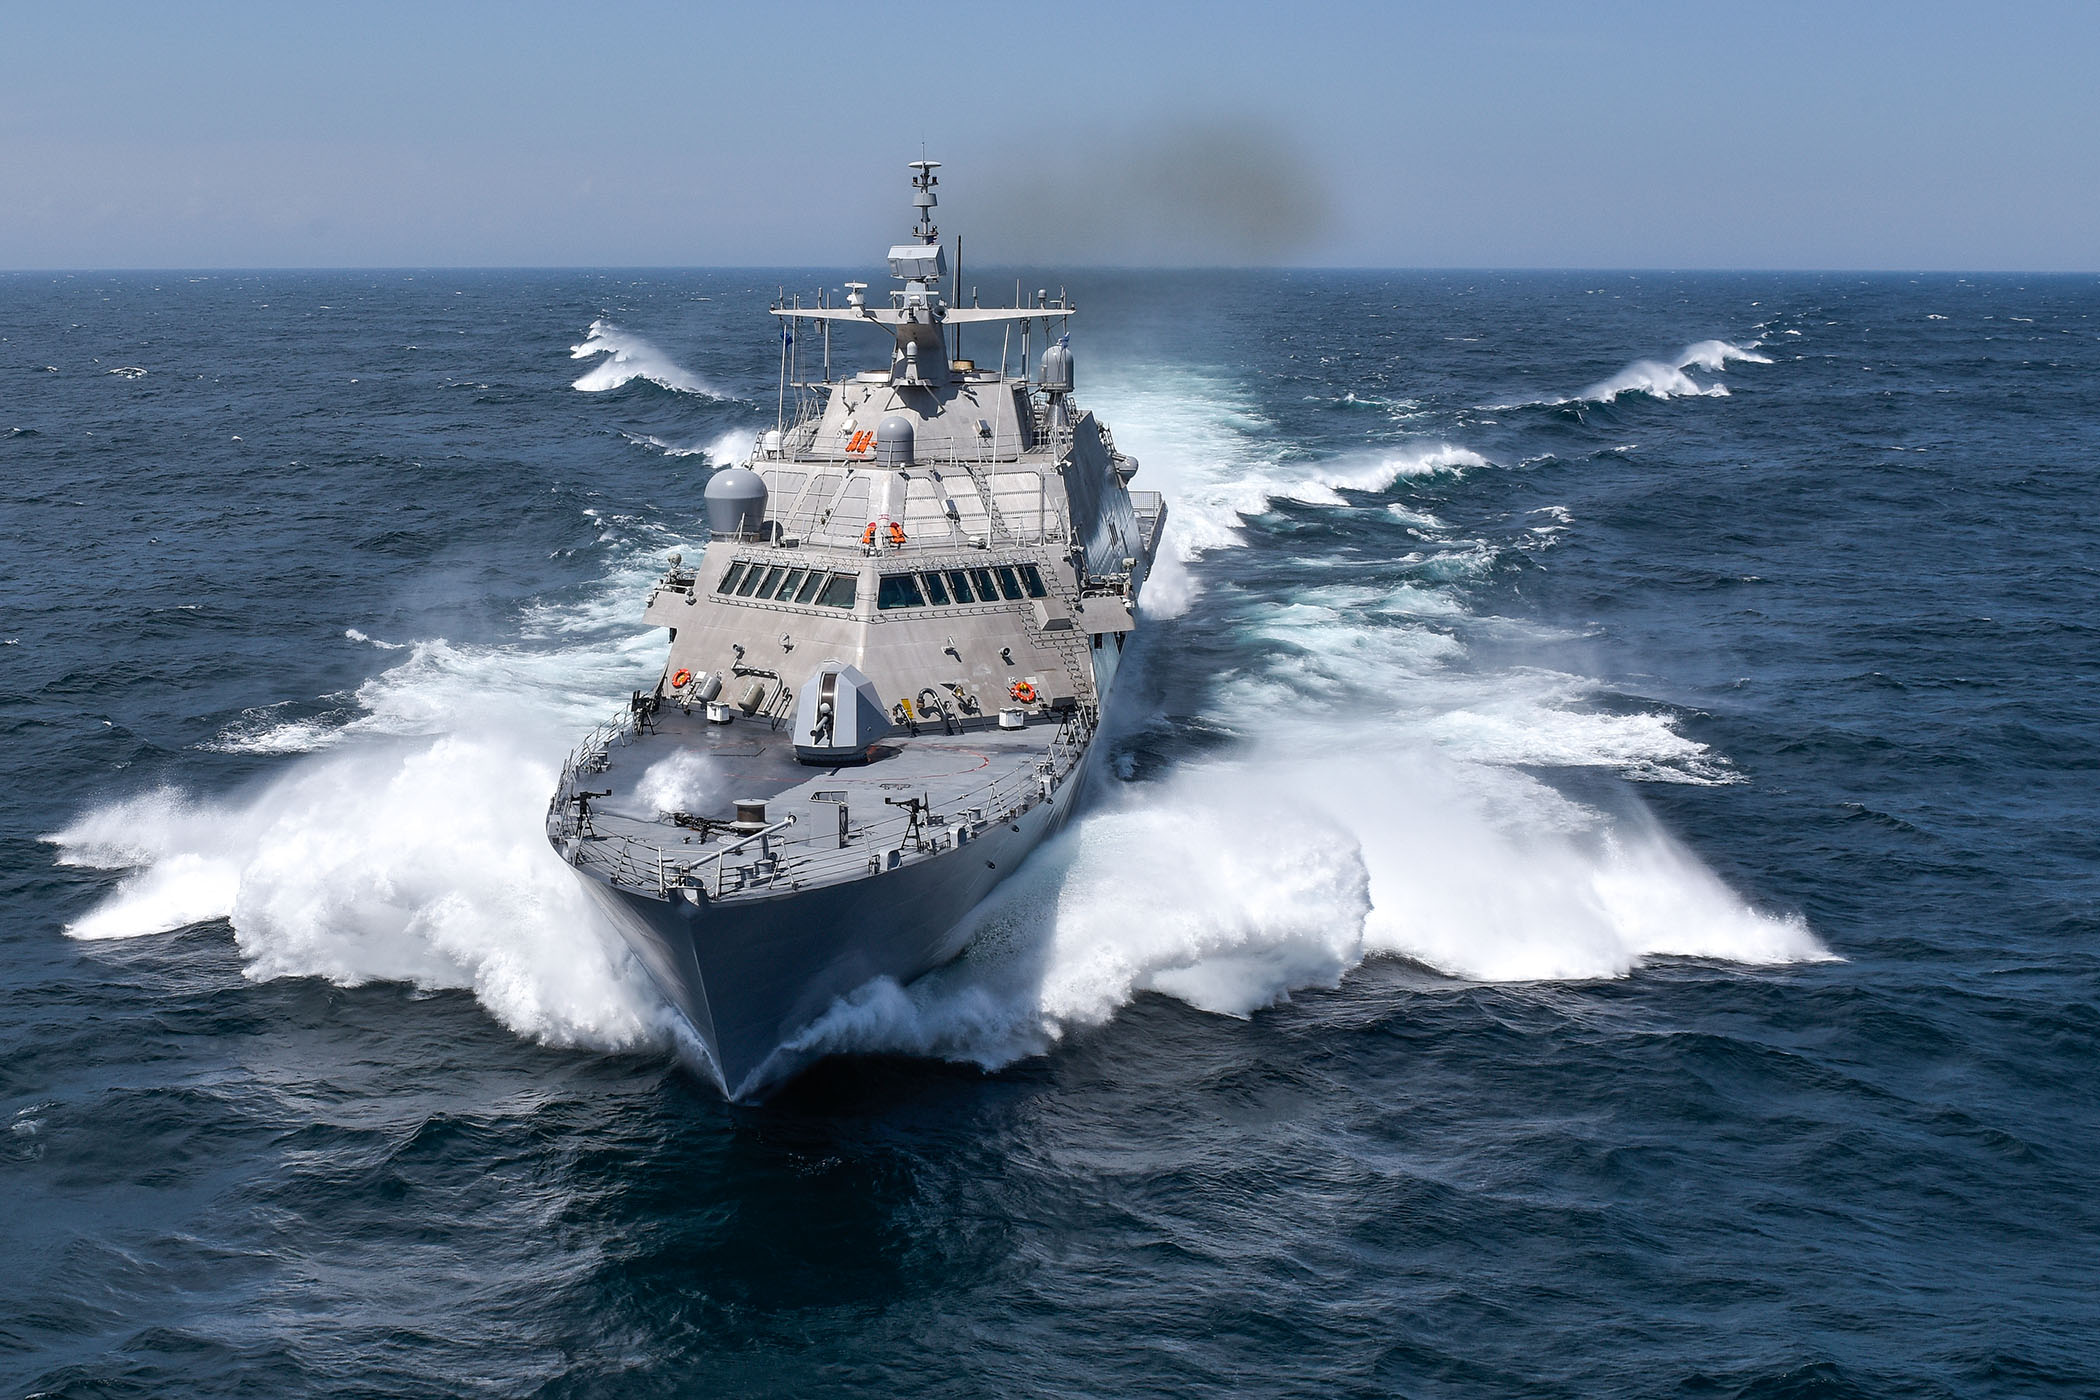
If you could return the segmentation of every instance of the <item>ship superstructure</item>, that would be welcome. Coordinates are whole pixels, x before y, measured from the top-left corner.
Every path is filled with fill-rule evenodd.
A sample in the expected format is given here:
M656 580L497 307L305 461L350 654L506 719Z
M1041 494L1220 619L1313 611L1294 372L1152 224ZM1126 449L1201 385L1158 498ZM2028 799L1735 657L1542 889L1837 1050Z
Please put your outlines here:
M1069 299L1043 291L1005 307L966 306L934 221L937 161L913 162L914 237L890 249L888 306L871 305L861 282L809 305L782 300L780 421L756 439L748 464L718 471L705 490L710 542L695 563L673 555L643 614L671 640L658 682L571 756L549 810L548 833L694 1031L732 1097L753 1097L804 1063L803 1034L835 1001L880 976L905 982L957 956L961 918L1065 819L1128 640L1165 517L1161 497L1127 489L1138 465L1074 398ZM887 332L887 365L833 378L832 343L853 323ZM962 354L964 327L999 336L1000 366L984 369Z

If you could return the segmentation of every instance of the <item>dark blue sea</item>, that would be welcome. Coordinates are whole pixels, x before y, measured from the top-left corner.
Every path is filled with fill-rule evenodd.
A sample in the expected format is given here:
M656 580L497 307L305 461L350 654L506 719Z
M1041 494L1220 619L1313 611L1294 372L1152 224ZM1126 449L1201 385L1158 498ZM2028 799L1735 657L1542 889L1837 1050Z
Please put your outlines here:
M0 285L0 1254L0 1390L48 1396L893 1396L1938 1397L2100 1395L2100 291L2094 277L1323 273L1083 274L1070 282L1079 390L1172 504L1169 546L1084 813L980 911L966 958L909 988L868 987L814 1033L833 1055L768 1104L738 1108L681 1057L665 1011L539 834L562 754L660 663L639 609L666 551L698 549L705 478L775 416L777 336L766 303L854 272L9 274ZM841 368L882 355L838 338Z

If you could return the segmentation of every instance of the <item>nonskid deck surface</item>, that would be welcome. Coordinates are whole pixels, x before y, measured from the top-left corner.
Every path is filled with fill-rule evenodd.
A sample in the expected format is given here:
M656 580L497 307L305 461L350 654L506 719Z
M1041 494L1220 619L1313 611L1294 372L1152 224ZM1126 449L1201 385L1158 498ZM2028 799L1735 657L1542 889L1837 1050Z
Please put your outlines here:
M954 850L994 822L1010 820L1070 779L1092 733L1082 716L1033 716L1022 730L1004 730L990 724L953 733L925 726L916 737L902 731L876 745L869 763L820 768L797 760L790 729L739 715L729 724L708 723L702 711L665 706L645 727L611 731L598 758L589 747L573 761L556 814L558 847L581 869L621 886L670 898L691 889L713 900L764 897L865 876ZM731 828L736 801L765 802L763 833Z

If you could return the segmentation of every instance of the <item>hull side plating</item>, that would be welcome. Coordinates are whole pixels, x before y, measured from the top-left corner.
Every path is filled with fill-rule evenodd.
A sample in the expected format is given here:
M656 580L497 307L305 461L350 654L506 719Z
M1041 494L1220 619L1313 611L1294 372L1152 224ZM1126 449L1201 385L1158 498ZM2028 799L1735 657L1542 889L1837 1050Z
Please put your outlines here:
M905 983L958 957L965 948L964 918L1031 852L1065 823L1079 782L1066 783L1051 799L940 858L845 884L776 898L700 903L620 889L590 878L584 882L663 993L705 1047L725 1092L739 1101L756 1097L804 1065L795 1042L837 1000L881 977Z

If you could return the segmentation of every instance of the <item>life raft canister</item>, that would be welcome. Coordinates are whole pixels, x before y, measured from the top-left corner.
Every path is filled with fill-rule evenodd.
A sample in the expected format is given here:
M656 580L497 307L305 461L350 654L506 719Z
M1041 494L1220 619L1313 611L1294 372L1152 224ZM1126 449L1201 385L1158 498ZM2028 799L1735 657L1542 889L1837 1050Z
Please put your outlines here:
M1038 692L1032 684L1024 681L1014 682L1010 689L1009 693L1012 699L1027 704L1035 703L1038 698Z
M691 672L685 668L681 668L674 672L671 678L672 689L683 689L692 679Z

